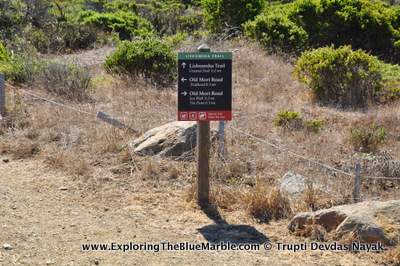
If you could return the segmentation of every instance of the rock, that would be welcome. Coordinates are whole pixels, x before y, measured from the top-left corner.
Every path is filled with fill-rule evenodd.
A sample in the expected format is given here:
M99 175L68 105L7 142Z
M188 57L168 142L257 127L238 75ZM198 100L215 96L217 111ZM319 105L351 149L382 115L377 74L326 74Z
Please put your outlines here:
M11 249L11 245L9 244L4 244L3 246L5 250L10 250Z
M60 187L59 190L64 191L65 191L69 188L65 187Z
M11 161L7 158L4 158L3 161L5 163L9 163Z
M297 200L302 198L307 189L311 188L317 192L319 194L329 194L329 191L311 181L307 178L301 175L294 172L287 172L281 179L279 186L280 191L286 193L287 196L293 200L293 199Z
M349 233L354 232L356 236L360 237L361 241L367 243L375 243L379 241L385 244L393 244L400 233L400 200L392 200L387 202L371 201L367 201L355 204L337 206L327 209L321 210L311 213L299 213L293 218L287 228L293 232L299 227L312 224L314 223L323 227L329 232L334 230L339 237Z
M294 172L287 172L281 179L279 187L280 191L288 193L287 194L287 195L293 198L300 198L303 194L304 192L307 188L309 181L308 179L301 175L297 174Z
M157 154L161 156L180 156L196 147L196 131L197 127L196 122L180 122L172 122L150 130L129 144L129 149L131 153L135 153L141 155L155 155Z

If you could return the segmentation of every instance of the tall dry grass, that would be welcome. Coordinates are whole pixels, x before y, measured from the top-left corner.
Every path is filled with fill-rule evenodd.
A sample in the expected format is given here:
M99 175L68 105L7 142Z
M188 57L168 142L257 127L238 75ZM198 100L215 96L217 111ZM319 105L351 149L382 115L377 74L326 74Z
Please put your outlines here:
M366 111L344 111L331 107L322 107L314 103L312 93L291 75L294 59L286 55L268 55L256 44L241 40L221 42L213 51L233 51L233 118L227 125L267 141L261 142L230 128L226 127L226 155L222 158L213 150L211 156L211 177L215 190L212 194L217 205L228 210L247 208L256 216L265 208L278 211L287 208L275 204L281 202L268 202L268 198L283 198L274 194L269 197L264 194L274 191L281 178L288 170L301 174L328 191L328 195L309 194L308 198L302 199L302 204L291 204L291 211L312 210L351 202L354 182L351 176L320 166L325 164L351 174L355 172L355 164L362 161L362 154L346 141L349 137L349 125L377 123L388 131L387 140L379 149L388 151L394 159L400 160L400 108L398 104L372 106ZM82 102L60 98L36 86L23 88L30 92L92 114L82 113L31 97L22 93L15 94L15 90L7 87L7 95L14 95L14 100L6 102L9 109L19 101L27 108L13 116L13 126L2 121L0 133L4 136L0 143L2 153L16 159L36 156L49 166L69 172L78 177L84 176L89 180L115 180L124 185L163 181L166 186L191 187L195 178L195 164L193 160L179 161L166 158L155 159L137 156L132 159L126 151L127 143L148 130L177 119L177 92L176 85L160 88L145 79L125 80L106 74L99 63L100 51L90 51L75 57L76 63L86 66L92 74L92 84L87 93L87 100ZM275 116L284 109L298 112L306 120L317 119L325 122L325 130L318 133L302 130L289 130L274 125ZM361 199L400 199L400 182L395 183L395 187L384 190L374 184L361 187ZM117 129L94 117L99 110L108 114L139 133ZM268 190L263 193L257 192L256 186ZM278 217L286 215L266 214L265 217ZM252 200L251 195L257 195L258 200Z

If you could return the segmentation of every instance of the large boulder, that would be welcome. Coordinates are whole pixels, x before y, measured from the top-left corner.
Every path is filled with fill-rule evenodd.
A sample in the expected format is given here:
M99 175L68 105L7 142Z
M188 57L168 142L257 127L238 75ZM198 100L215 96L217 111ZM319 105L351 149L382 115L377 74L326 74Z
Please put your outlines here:
M197 127L196 122L172 122L156 128L151 129L129 144L129 149L131 153L135 153L141 155L155 155L157 154L161 156L180 156L196 147L196 133Z
M400 200L386 201L388 202L371 201L367 201L355 204L336 206L328 209L320 210L316 212L308 213L306 212L297 214L288 225L288 229L293 232L298 228L308 225L315 224L323 227L328 231L334 231L339 237L352 232L359 237L362 242L369 243L375 243L379 241L386 244L390 244L395 243L396 239L400 234Z

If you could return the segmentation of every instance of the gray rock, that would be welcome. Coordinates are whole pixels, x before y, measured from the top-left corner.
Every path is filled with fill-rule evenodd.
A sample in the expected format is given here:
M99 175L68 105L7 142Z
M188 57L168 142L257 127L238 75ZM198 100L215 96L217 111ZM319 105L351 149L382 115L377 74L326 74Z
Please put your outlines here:
M335 232L339 237L349 233L354 232L356 236L359 236L362 242L371 243L375 243L379 241L386 244L390 244L395 243L396 239L400 234L400 200L386 201L388 202L371 201L367 201L355 204L337 206L327 209L311 213L299 213L293 218L287 228L293 232L299 227L306 225L310 225L314 223L322 226L329 231L335 230Z
M279 187L280 191L284 192L289 196L293 198L297 198L301 197L307 188L309 184L309 180L303 176L298 174L294 172L288 172L281 179Z
M172 122L167 124L150 130L129 144L129 149L131 153L135 153L141 155L155 155L157 154L161 156L180 156L185 153L196 147L196 131L197 127L196 122Z
M307 189L312 189L313 192L322 197L323 196L331 193L330 190L323 187L303 176L294 172L287 172L281 179L279 186L280 191L286 194L290 199L294 200L298 200L302 198Z

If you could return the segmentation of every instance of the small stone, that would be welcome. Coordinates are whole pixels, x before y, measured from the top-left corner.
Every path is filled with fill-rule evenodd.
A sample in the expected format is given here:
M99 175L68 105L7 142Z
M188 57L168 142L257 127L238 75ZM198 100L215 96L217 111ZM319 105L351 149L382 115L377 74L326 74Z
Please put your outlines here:
M107 211L111 208L108 207L104 207L104 210Z
M65 191L69 188L65 187L60 187L59 190L64 191Z
M11 161L7 158L6 158L4 159L3 160L4 163L9 163Z
M46 263L46 265L54 264L54 262L50 260L47 260Z
M11 249L11 245L9 244L4 244L3 246L5 250L10 250Z

